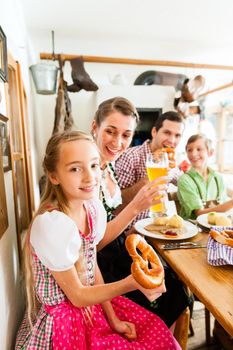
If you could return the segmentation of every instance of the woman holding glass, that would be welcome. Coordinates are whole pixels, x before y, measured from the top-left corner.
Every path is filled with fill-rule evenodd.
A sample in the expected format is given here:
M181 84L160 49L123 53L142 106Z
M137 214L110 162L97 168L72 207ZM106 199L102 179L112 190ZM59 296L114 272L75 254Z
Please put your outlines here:
M128 275L132 262L125 248L125 235L123 232L119 237L119 232L124 230L140 211L153 205L162 203L166 194L166 185L157 183L166 180L161 178L144 186L136 195L132 201L116 216L114 214L115 209L122 203L121 194L114 171L114 161L128 148L130 144L139 119L136 109L127 99L118 97L104 101L105 102L101 103L95 115L92 125L92 133L95 139L100 152L103 172L101 195L107 213L108 219L107 231L103 239L99 245L98 262L106 283L115 281ZM179 280L174 277L174 273L169 269L165 267L165 281L167 291L158 300L156 305L149 302L142 293L138 292L128 293L127 296L134 301L160 316L170 328L189 303L182 284Z

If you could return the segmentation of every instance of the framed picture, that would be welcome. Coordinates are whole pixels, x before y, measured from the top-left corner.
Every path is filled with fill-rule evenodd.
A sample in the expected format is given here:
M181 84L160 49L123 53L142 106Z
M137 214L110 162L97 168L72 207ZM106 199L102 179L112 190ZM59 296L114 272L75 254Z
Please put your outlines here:
M0 25L0 79L5 82L8 80L7 60L7 44L6 37Z
M2 153L2 157L3 167L4 172L9 171L11 168L11 160L10 149L9 136L7 124L8 120L9 119L1 114L0 115L0 145Z

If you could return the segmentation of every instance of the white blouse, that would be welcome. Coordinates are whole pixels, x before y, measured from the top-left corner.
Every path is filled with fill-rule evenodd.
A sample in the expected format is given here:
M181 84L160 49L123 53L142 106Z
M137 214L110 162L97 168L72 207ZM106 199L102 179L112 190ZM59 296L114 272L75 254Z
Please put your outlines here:
M101 186L104 198L108 207L111 208L116 208L120 205L122 204L122 199L121 190L116 179L112 170L108 164L106 168L103 172L101 184ZM113 195L112 197L107 186L107 184L105 178L105 173L108 172L111 178L111 179L115 185L115 191ZM112 166L114 166L113 163Z
M35 251L36 254L43 264L52 271L65 271L71 268L79 258L79 252L81 245L81 239L77 225L69 216L57 210L52 210L54 211L44 213L36 217L31 227L30 242ZM98 198L91 202L94 204L96 211L96 219L95 226L96 228L95 245L97 245L104 235L106 228L106 212L100 200Z

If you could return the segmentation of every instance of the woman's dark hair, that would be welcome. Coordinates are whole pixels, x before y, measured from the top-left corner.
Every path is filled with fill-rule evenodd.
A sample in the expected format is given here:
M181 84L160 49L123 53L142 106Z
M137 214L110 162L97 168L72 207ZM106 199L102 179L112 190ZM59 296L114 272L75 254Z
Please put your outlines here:
M135 118L136 126L139 122L139 116L137 111L133 104L128 100L126 98L120 97L117 97L106 100L100 104L95 114L94 120L95 120L97 126L100 126L101 124L112 112L117 111L121 113L126 116L130 116L130 115Z

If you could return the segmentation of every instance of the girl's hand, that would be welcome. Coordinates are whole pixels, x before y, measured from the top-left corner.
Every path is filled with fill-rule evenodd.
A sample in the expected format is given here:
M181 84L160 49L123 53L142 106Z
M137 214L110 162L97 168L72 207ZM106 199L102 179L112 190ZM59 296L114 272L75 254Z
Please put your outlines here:
M146 289L144 288L136 282L138 286L137 289L139 289L147 298L150 302L154 301L162 295L162 293L165 293L166 291L165 283L163 281L163 284L156 288L152 289Z
M145 210L149 208L153 205L158 204L164 201L166 197L167 193L167 184L166 184L168 180L167 177L160 177L150 182L143 186L135 196L132 201L132 205L134 205L137 211L140 212Z
M121 321L119 318L115 317L114 318L114 319L110 321L111 328L117 332L123 334L129 340L135 340L137 337L135 326L133 323L126 321Z

